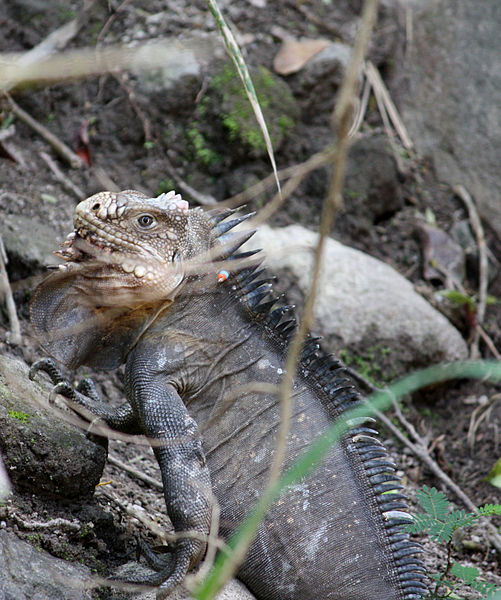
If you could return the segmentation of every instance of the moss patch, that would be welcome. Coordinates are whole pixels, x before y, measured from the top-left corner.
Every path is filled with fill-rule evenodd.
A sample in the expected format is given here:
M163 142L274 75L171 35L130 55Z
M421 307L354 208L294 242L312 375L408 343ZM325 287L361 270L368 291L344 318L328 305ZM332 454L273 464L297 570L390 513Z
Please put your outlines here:
M19 421L24 424L28 424L30 422L31 416L30 414L21 411L13 410L9 410L8 412L8 416Z
M224 63L210 80L205 94L199 103L192 118L185 129L186 145L190 153L190 159L211 172L220 168L236 158L250 155L256 157L266 155L266 146L262 132L240 78L232 65ZM299 115L299 108L287 84L264 67L260 66L252 71L251 75L259 102L265 118L274 149L276 151L291 134Z
M241 81L233 66L226 64L210 83L211 90L221 95L222 99L220 117L231 141L241 142L258 154L263 154L266 150L265 142L253 110ZM295 100L287 84L272 74L264 65L250 72L259 102L267 124L274 148L278 148L291 133L299 113Z

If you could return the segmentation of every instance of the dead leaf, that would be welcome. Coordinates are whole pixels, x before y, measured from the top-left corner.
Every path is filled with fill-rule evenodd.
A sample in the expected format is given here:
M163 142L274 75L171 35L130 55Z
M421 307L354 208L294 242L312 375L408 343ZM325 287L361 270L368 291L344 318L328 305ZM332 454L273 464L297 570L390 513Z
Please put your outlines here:
M423 255L423 275L425 279L430 280L437 279L445 283L447 289L453 289L453 281L457 281L462 282L464 275L465 256L461 246L450 237L448 233L436 227L425 224L420 224L419 229L421 239Z
M75 152L80 158L87 166L91 166L92 162L89 141L88 129L89 123L87 120L84 120L81 125L75 136Z
M303 68L308 61L332 43L325 39L312 39L302 38L298 41L292 38L286 38L283 41L280 49L273 61L273 67L276 72L281 75L286 75L294 73Z

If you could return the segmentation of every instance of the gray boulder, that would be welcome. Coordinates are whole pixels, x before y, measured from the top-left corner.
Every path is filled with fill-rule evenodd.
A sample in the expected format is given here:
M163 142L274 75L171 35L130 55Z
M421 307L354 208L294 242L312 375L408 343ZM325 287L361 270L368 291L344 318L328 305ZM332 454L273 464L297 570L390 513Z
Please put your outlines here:
M327 340L327 347L338 352L343 349L357 353L379 348L384 350L396 370L390 374L395 375L408 369L439 362L467 358L467 347L460 334L443 315L436 310L414 290L410 282L386 264L357 250L347 247L332 239L328 239L326 244L323 273L318 291L313 331L322 334ZM265 249L267 257L266 262L272 272L283 275L291 283L287 292L292 301L301 304L302 298L308 289L313 268L314 250L319 236L296 224L276 230L264 225L247 244Z
M28 368L24 362L8 356L0 356L0 448L8 475L16 489L54 497L79 499L91 495L102 474L106 457L106 448L88 439L83 431L61 418L64 414L48 407L48 399L51 386L40 374L35 383L28 379Z
M501 38L499 34L501 21L501 5L499 0L423 0L405 4L407 9L412 11L412 39L405 40L406 52L402 59L395 60L391 91L401 113L403 120L420 155L431 159L439 178L450 185L463 184L475 198L483 216L501 237L501 181L499 175L499 158L501 154L501 106L499 99L501 92Z
M91 580L90 570L83 566L52 557L47 553L34 547L27 543L20 540L13 534L0 529L0 599L5 600L90 600L94 597L90 589L86 589L85 583Z

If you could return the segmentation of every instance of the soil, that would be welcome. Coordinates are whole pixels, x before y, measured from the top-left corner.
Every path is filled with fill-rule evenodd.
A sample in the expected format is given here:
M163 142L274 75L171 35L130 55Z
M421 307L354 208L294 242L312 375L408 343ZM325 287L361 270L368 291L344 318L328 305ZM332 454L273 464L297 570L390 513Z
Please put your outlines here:
M12 95L20 106L75 150L83 127L89 135L90 166L75 171L59 161L60 170L89 196L105 187L103 173L121 189L139 189L154 196L170 184L166 155L180 178L199 191L222 200L270 174L266 157L257 157L223 147L217 149L225 159L219 164L204 167L193 160L181 133L189 124L197 107L192 96L167 113L156 98L142 94L133 77L108 76L18 90ZM474 316L463 307L451 306L436 294L446 286L441 272L424 279L424 246L420 228L431 217L439 229L449 233L458 222L469 219L462 201L438 181L426 162L413 156L397 174L390 194L399 201L386 204L391 208L367 213L367 204L345 193L345 203L332 232L334 237L390 264L406 277L447 315L469 341ZM15 493L8 510L24 520L47 520L60 516L94 524L85 534L34 532L9 518L7 528L58 557L81 561L101 573L124 562L126 555L134 550L136 536L158 545L158 541L136 517L124 513L123 504L149 516L162 528L168 527L161 493L109 463L103 475L104 482L90 502L68 504ZM501 397L498 386L484 382L458 381L424 390L403 401L405 414L420 434L429 441L431 455L477 506L500 501L499 489L484 481L500 454ZM65 190L40 156L51 149L26 125L15 118L15 133L8 148L0 146L0 214L27 217L54 228L54 248L71 229L72 214L77 199ZM265 10L257 9L258 2L235 0L225 7L235 28L251 38L245 47L247 61L253 65L262 64L269 68L279 43L269 23L308 37L337 35L349 43L352 30L346 26L347 15L357 3L338 2L335 11L325 2L298 3L279 0L268 2ZM169 19L157 20L153 32L144 17L166 9L161 1L138 2L117 12L104 41L114 41L127 34L128 39L139 39L141 30L148 36L182 35L191 30L215 30L204 1L171 2ZM61 7L56 1L39 10L37 3L9 2L0 9L0 51L27 51L81 7L75 2ZM29 364L40 356L27 319L29 294L43 271L13 256L8 269L21 322L24 343L20 346L10 345L6 312L0 313L0 351L23 357ZM321 205L329 183L326 169L311 173L270 222L274 225L299 223L312 228L318 227ZM314 116L300 117L293 134L276 152L279 168L301 162L325 146L331 139L328 110ZM486 580L500 584L499 555L486 542L485 529L478 524L457 541L455 560L481 569ZM406 449L388 435L384 435L412 491L425 484L443 489L453 502L459 501ZM149 449L120 442L110 442L110 454L159 480L158 469ZM483 328L493 347L480 340L480 351L483 358L493 358L492 347L501 349L501 304L488 305ZM501 299L501 278L494 277L501 262L501 241L484 222L487 246L492 260L489 294ZM108 17L104 5L97 8L70 46L81 47L96 39ZM121 397L121 373L114 375L95 373L98 389L113 403ZM383 71L392 47L379 28L371 50L373 60ZM361 139L383 134L379 115L371 108L361 133ZM463 284L468 295L476 296L478 288L477 261L469 260ZM445 554L432 543L427 559L433 571L440 571ZM1 101L0 123L7 124L12 116L8 100ZM382 364L370 367L376 378L392 367ZM320 18L314 22L298 6L306 7ZM249 202L250 208L260 209L263 197ZM299 101L304 116L305 99ZM90 373L87 368L76 376Z

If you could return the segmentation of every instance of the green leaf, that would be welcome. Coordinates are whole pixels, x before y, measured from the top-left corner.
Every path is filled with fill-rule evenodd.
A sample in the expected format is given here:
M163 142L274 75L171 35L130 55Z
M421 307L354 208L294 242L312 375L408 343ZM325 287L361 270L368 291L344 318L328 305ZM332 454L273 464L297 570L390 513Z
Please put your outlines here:
M241 79L251 105L264 138L268 154L273 171L279 195L281 195L281 188L277 170L276 163L271 140L267 126L250 74L240 49L235 39L231 30L227 24L216 0L206 0L207 4L215 19L224 41L227 51L233 62Z
M496 515L500 515L501 513L501 504L485 504L485 505L479 508L479 515L485 516Z
M416 493L418 502L422 507L425 512L436 520L443 521L447 518L449 511L450 503L444 493L433 487L431 489L424 485L422 489Z
M452 304L459 307L467 305L472 312L475 310L475 303L474 299L470 296L457 290L443 290L438 293L447 299Z
M469 585L477 579L480 573L479 569L475 567L467 567L454 562L451 568L451 574L464 582Z
M501 488L501 458L499 458L495 464L486 477L485 480L495 487Z

